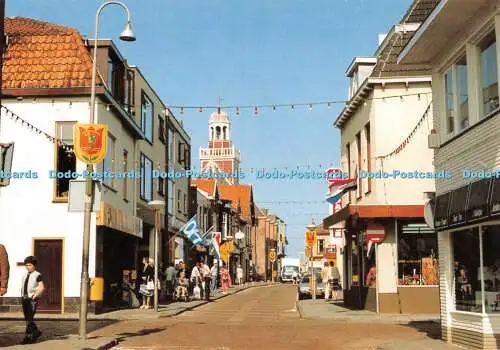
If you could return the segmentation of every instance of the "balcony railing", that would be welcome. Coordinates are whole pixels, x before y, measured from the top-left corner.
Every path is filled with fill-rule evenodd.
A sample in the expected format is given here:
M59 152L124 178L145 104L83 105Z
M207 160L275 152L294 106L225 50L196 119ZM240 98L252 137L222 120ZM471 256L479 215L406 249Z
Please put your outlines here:
M200 149L200 153L199 154L200 158L225 157L230 158L236 157L238 160L240 156L240 152L233 147L230 148L206 148Z

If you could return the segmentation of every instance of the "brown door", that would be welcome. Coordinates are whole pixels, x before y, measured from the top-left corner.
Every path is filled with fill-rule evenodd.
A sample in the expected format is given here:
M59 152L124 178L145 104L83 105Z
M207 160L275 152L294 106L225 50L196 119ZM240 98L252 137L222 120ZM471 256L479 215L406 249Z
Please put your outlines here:
M62 270L63 240L35 240L34 254L38 261L38 270L42 275L45 288L45 291L40 300L38 310L41 312L53 312L58 313L62 311L61 299L62 293Z

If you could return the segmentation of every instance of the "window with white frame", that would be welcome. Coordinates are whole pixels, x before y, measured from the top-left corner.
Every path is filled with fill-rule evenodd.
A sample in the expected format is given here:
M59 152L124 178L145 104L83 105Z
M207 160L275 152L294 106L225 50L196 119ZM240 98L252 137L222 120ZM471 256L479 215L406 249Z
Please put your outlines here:
M480 71L483 115L486 115L498 109L499 105L498 76L497 55L497 51L495 34L494 32L483 40L479 46L481 51L480 56Z
M104 184L113 187L115 186L115 179L113 174L115 173L115 147L116 139L112 135L108 133L108 138L107 142L108 142L106 155L103 161L103 170L104 174L103 179Z
M469 103L468 84L467 61L465 56L459 60L456 65L457 85L457 95L458 105L457 112L460 124L460 130L467 128L469 125Z
M141 153L140 162L141 167L140 188L140 198L146 201L152 201L153 185L153 181L152 177L153 165L152 160L148 158L148 157Z
M141 129L145 135L147 140L151 143L153 143L153 104L150 98L143 92L141 98Z
M450 70L445 73L444 78L445 91L446 119L446 130L448 134L453 133L455 129L454 128L455 119L453 87L454 83L453 74L453 70Z
M168 213L172 215L174 214L175 192L174 194L174 183L173 181L169 179L168 182L167 197L168 195Z

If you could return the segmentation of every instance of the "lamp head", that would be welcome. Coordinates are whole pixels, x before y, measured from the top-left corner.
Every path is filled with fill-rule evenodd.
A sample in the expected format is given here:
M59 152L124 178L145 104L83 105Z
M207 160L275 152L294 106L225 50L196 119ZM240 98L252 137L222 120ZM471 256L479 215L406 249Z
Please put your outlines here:
M131 22L128 22L126 25L125 29L123 31L120 35L120 40L128 42L132 42L137 40L133 31Z

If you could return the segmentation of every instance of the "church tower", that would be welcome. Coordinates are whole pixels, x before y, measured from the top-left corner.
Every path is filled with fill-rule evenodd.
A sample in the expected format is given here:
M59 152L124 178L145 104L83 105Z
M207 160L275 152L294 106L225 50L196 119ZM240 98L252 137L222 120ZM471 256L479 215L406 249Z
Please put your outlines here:
M234 173L239 171L240 163L240 152L233 146L230 136L230 125L229 116L219 108L218 110L210 115L208 128L209 136L208 148L200 148L200 161L201 171L206 172L210 171L215 172ZM232 185L238 185L238 177L229 177L227 182Z

